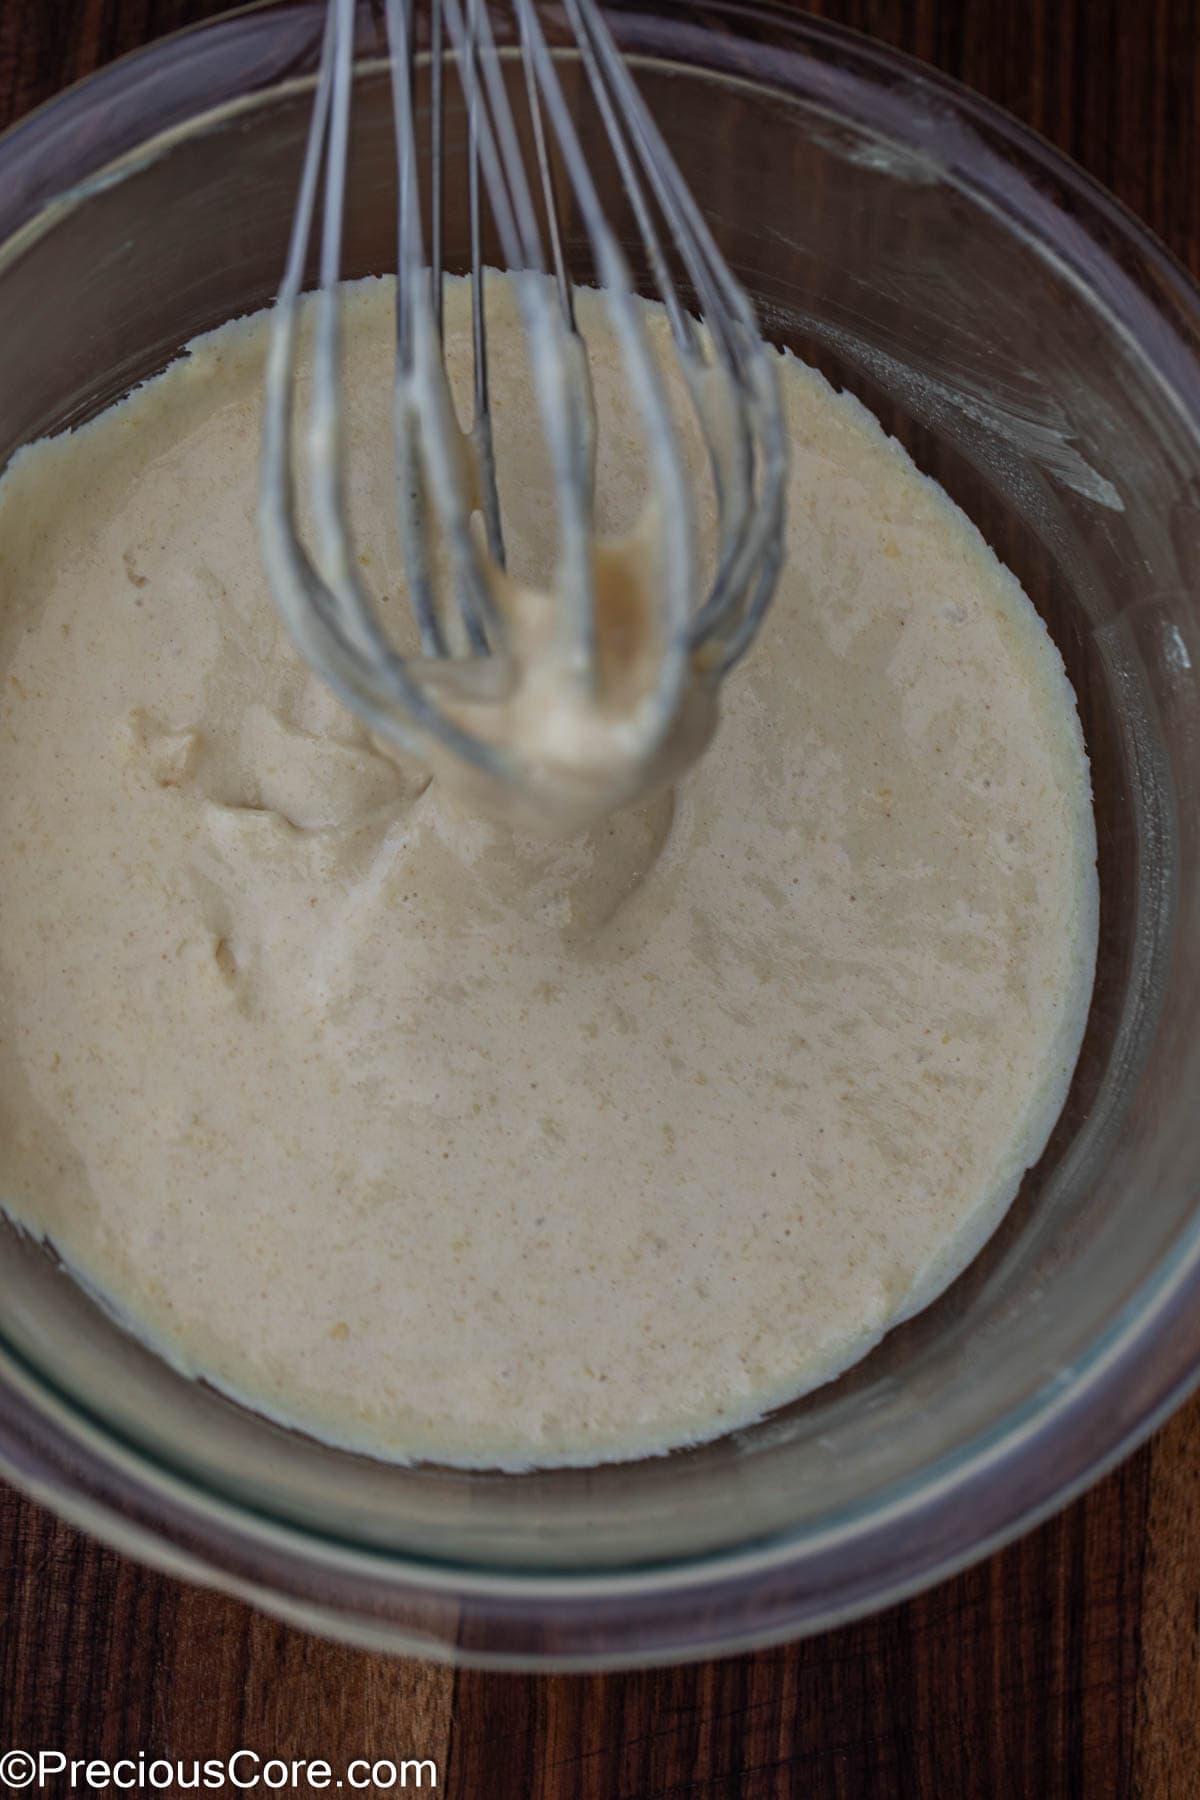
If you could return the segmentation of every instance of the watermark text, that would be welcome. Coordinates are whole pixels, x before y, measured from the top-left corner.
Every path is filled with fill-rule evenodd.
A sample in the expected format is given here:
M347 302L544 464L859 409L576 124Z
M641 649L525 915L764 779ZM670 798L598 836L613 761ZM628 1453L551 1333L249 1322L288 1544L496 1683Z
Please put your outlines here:
M12 1792L34 1792L49 1787L66 1792L213 1792L260 1793L320 1791L376 1792L433 1791L438 1788L438 1769L433 1759L358 1757L337 1768L324 1759L264 1757L250 1749L238 1749L226 1757L205 1759L152 1757L143 1752L113 1760L71 1757L61 1750L9 1750L0 1755L0 1786Z

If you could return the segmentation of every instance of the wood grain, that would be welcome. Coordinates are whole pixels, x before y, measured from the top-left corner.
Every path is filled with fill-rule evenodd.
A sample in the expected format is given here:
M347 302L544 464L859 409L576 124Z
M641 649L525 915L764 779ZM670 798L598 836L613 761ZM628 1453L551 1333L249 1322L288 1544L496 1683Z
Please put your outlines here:
M434 1757L444 1793L476 1800L767 1800L776 1796L1032 1797L1125 1795L1168 1800L1200 1794L1200 1403L1190 1405L1124 1466L1059 1517L976 1569L876 1618L792 1647L702 1666L595 1678L519 1678L443 1670L330 1646L260 1617L233 1601L156 1576L89 1541L10 1491L0 1489L0 1747L59 1747L73 1755L224 1756L240 1746L281 1757ZM1108 184L1200 276L1200 0L827 0L812 9L929 60L1011 109ZM151 37L220 10L219 0L0 0L0 122L7 122L93 67Z

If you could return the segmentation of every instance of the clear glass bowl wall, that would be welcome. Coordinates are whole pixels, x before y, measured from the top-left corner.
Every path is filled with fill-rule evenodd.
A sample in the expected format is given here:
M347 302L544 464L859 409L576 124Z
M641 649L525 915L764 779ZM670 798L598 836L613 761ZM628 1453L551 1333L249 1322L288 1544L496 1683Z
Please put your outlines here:
M42 1249L0 1230L0 1461L16 1479L94 1531L180 1572L204 1574L304 1622L370 1642L494 1662L575 1664L673 1658L812 1629L918 1586L1028 1522L1120 1453L1190 1382L1200 1346L1196 1201L1200 1163L1200 918L1197 826L1200 777L1200 383L1197 294L1154 242L1080 174L1002 115L902 58L767 5L709 5L702 24L664 1L618 12L616 26L683 171L770 334L860 396L979 524L1046 617L1078 694L1094 771L1102 890L1102 951L1087 1038L1068 1104L1047 1151L993 1242L949 1293L838 1382L753 1428L690 1452L618 1467L519 1475L381 1466L283 1431L177 1375L123 1335ZM89 415L166 362L194 333L269 301L283 265L322 13L315 0L278 0L163 42L56 101L0 142L0 453ZM395 177L387 83L372 20L363 9L345 261L350 276L393 268ZM581 98L579 125L613 217L629 223L597 118ZM27 1103L4 1060L0 1129ZM466 219L447 218L448 265L465 267ZM582 233L568 220L567 256L580 279L591 275ZM451 113L449 156L463 155L462 117ZM0 656L15 624L0 611Z

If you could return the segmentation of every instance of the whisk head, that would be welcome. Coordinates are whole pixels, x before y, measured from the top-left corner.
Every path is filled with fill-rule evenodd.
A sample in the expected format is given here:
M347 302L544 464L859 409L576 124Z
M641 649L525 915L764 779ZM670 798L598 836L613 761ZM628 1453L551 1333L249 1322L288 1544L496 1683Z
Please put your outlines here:
M418 649L404 654L385 630L358 568L347 521L340 442L338 294L354 68L355 0L329 0L299 197L269 348L259 520L263 558L278 605L301 652L382 740L517 803L521 816L576 823L636 797L696 754L712 727L718 683L750 645L771 598L781 556L786 447L773 357L594 0L560 0L568 40L549 38L539 0L427 0L385 0L398 176L394 449L398 524ZM489 230L516 289L550 475L558 547L550 607L525 605L519 572L508 570L489 391L485 235ZM568 241L601 293L642 433L653 507L635 553L606 553L595 533L596 423L588 355L567 260ZM474 418L464 430L449 389L443 344L444 210L451 166L467 184ZM703 442L717 528L707 558L698 549L693 487L663 366L644 329L644 297L662 302L677 368ZM319 201L320 216L311 395L304 441L312 551L298 530L292 447L297 314ZM645 272L640 294L586 154L575 111L582 90L600 123L622 193L622 235ZM458 83L466 132L465 160L445 154L449 82Z

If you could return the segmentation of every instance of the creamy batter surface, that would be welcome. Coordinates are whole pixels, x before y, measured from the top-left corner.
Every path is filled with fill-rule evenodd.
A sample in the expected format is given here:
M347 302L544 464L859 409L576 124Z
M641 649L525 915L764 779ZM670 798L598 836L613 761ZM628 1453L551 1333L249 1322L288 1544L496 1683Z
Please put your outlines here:
M1061 1108L1086 1017L1098 921L1088 769L1070 685L1035 610L968 521L858 406L791 359L782 370L792 447L787 564L760 642L725 690L716 741L673 790L565 841L530 838L457 806L442 784L383 755L291 651L260 570L254 520L266 319L262 314L200 340L166 373L81 430L21 452L0 483L0 1193L14 1218L47 1239L136 1329L184 1368L317 1435L388 1455L514 1465L622 1457L715 1434L829 1378L946 1285L994 1228ZM346 369L351 507L364 574L401 636L405 609L388 456L393 323L388 283L348 290ZM519 333L502 290L488 327L502 497L513 563L545 575L555 548ZM640 436L598 305L581 297L599 412L600 524L628 527L645 498ZM456 291L447 313L457 391L469 381L468 308Z

